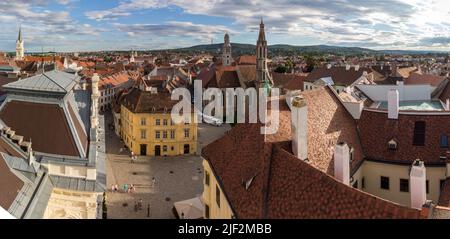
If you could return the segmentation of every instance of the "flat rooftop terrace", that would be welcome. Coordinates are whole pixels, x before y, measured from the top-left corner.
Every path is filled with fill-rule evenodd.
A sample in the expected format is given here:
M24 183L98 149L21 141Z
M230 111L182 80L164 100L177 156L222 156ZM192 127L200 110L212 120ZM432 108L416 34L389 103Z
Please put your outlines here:
M427 101L400 101L399 104L399 110L404 111L444 111L445 109L441 101L437 100L429 100ZM377 103L375 108L380 109L387 110L388 108L388 104L386 101L382 101Z

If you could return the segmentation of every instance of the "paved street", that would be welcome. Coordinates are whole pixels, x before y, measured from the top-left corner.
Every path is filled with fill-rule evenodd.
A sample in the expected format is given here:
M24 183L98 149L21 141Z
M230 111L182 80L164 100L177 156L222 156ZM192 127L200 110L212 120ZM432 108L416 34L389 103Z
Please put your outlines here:
M202 184L203 174L202 162L200 156L182 156L162 158L146 157L141 157L132 165L129 151L121 150L123 144L113 131L108 129L106 133L107 163L106 161L108 191L107 195L108 217L112 219L125 218L136 219L147 218L147 206L150 205L150 218L166 219L175 218L172 211L174 202L190 199L200 195L204 189ZM226 125L219 127L201 124L199 127L199 142L201 147L221 137L230 127ZM122 186L125 184L134 184L136 188L136 192L132 193L124 193ZM136 212L134 208L135 202L139 201L142 198L143 205L143 209ZM114 184L119 185L119 192L111 193L111 187ZM106 114L105 120L107 124L113 121L111 114ZM152 184L152 179L154 176L157 182L153 188Z

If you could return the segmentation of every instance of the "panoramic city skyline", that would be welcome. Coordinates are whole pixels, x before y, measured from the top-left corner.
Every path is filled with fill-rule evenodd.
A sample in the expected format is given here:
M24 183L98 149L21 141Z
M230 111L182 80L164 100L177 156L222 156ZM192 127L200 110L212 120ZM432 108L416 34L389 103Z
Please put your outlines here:
M342 1L283 1L275 3L258 1L222 1L188 2L181 0L131 0L117 1L55 0L7 0L0 3L0 25L3 30L0 34L0 51L13 51L19 27L21 24L27 51L53 51L85 51L108 50L147 50L186 47L200 44L223 43L223 33L230 32L231 42L253 44L258 28L259 19L263 17L266 24L267 38L271 44L310 45L325 44L329 45L362 47L379 50L386 49L425 50L448 51L450 47L448 3L444 1L413 1L399 0L365 1L352 0Z

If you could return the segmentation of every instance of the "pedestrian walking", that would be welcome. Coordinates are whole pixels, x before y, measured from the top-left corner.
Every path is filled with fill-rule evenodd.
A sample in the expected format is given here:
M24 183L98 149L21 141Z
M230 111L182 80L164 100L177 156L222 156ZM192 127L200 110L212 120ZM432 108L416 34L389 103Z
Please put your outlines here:
M129 188L128 184L124 184L123 188L124 190L124 192L128 193L129 191L128 192Z
M138 210L138 205L136 201L135 202L134 207L134 211L137 212Z
M147 211L147 216L149 219L150 215L150 204L148 204Z
M130 184L130 190L129 188L130 192L135 192L135 188L133 184Z
M152 187L155 187L156 181L155 177L153 177L152 180Z

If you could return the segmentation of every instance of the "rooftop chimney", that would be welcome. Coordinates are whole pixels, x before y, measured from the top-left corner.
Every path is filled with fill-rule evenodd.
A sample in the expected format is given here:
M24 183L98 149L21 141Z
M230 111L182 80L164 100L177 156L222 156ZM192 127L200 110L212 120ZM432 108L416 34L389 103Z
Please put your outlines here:
M346 65L346 70L350 70L351 66L347 64Z
M331 64L327 64L327 69L331 69Z
M417 159L418 160L415 160L412 166L410 173L411 203L411 207L414 208L418 209L422 209L422 208L426 201L426 169L424 165L424 162Z
M343 142L341 142L336 145L334 155L334 175L336 179L347 185L349 185L350 181L350 152L349 148L347 144Z
M360 66L359 65L355 65L354 69L356 70L354 71L359 71Z
M302 160L306 160L308 156L307 149L307 132L308 128L307 119L307 105L303 97L299 96L295 96L292 101L291 113L292 123L291 122L292 128L292 149L295 156Z
M398 119L399 109L399 94L398 90L394 89L390 89L392 90L389 90L387 98L388 98L388 119Z

